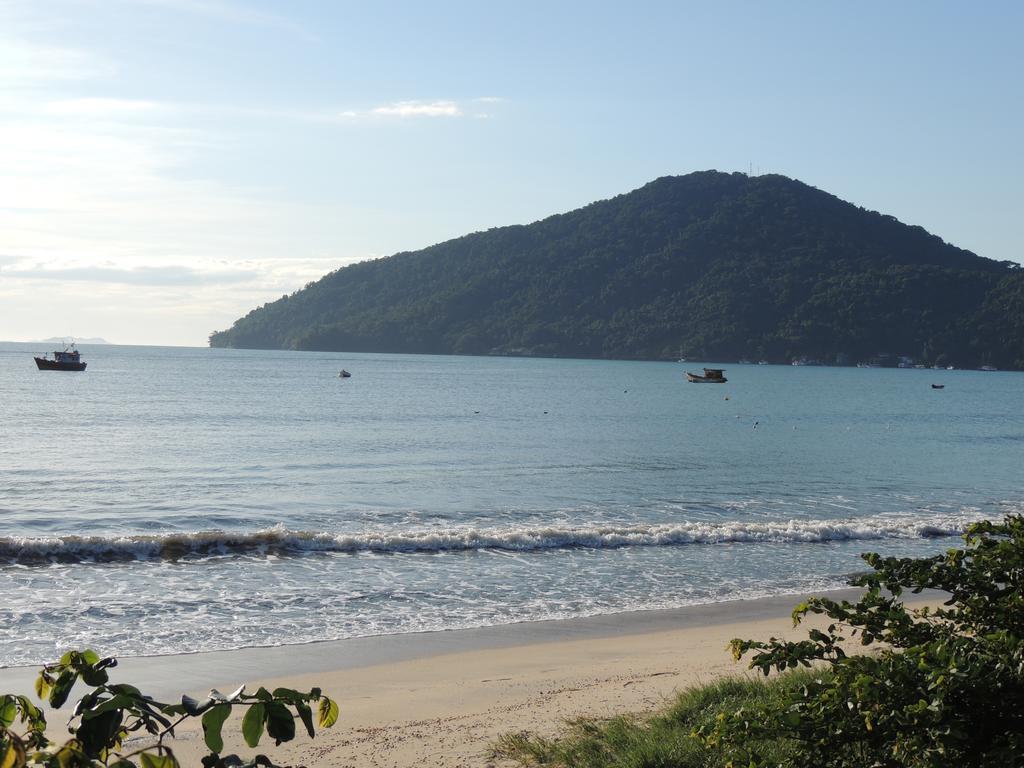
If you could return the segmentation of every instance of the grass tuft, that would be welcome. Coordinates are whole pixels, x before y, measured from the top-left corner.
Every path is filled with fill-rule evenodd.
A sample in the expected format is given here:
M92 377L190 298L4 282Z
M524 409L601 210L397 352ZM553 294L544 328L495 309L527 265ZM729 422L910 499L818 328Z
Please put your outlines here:
M776 701L781 703L789 692L826 673L821 670L802 670L767 679L728 678L682 691L666 710L651 715L577 720L567 723L562 733L551 739L528 733L506 734L492 748L492 757L509 759L523 766L558 766L567 768L725 768L725 759L717 749L707 747L693 737L692 733L703 726L712 727L719 712L759 709ZM761 747L774 764L783 763L796 747L790 740L778 739Z

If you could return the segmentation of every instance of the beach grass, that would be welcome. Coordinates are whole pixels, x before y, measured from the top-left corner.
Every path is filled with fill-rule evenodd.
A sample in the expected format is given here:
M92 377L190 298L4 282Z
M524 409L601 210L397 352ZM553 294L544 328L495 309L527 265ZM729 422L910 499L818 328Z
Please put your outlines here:
M727 758L719 750L707 746L692 735L700 727L712 728L720 712L756 711L767 705L784 701L789 693L810 681L828 674L827 669L795 671L767 679L730 677L682 691L668 708L652 714L619 716L607 719L578 719L567 723L562 733L551 739L528 733L505 734L494 746L492 758L510 760L523 766L562 766L572 768L724 768ZM797 747L791 739L779 738L759 745L772 764L782 763Z

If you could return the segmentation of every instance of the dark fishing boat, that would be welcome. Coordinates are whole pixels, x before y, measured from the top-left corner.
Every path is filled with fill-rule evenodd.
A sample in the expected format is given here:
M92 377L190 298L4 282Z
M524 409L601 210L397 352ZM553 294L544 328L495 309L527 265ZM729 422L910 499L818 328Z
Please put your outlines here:
M945 384L931 384L931 388L934 389L944 389Z
M715 369L703 368L704 376L688 372L685 374L689 383L726 383L727 379L723 375L724 369Z
M59 351L54 351L52 359L47 358L45 353L43 357L33 357L39 370L84 371L87 364L80 359L80 354L75 348L74 342L65 346L63 350Z

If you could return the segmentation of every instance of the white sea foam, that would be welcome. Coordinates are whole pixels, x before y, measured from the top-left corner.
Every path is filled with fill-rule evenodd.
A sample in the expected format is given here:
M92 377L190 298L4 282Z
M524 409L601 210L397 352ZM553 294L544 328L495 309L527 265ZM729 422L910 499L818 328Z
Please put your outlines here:
M563 548L604 549L760 542L783 543L815 543L862 540L937 538L962 534L969 524L984 518L976 511L947 514L885 515L840 519L793 519L786 521L740 521L571 526L563 525L486 529L470 527L453 527L445 529L335 533L287 530L283 525L252 532L213 531L119 536L0 537L0 563L29 565L56 562L106 562L241 555L298 555L306 553L434 553L485 550L531 552Z

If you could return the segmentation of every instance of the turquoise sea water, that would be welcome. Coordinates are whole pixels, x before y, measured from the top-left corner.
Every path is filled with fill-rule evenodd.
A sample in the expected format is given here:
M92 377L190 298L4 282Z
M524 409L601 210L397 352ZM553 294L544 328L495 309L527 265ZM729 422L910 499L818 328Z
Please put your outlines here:
M860 567L859 551L920 555L953 546L966 523L1024 509L1024 375L1008 373L727 365L728 385L687 385L682 372L694 364L281 352L110 346L81 347L89 369L82 374L37 371L30 356L46 351L42 345L0 344L0 626L0 666L42 662L64 648L86 645L116 655L191 651L472 626L673 606L837 586Z

